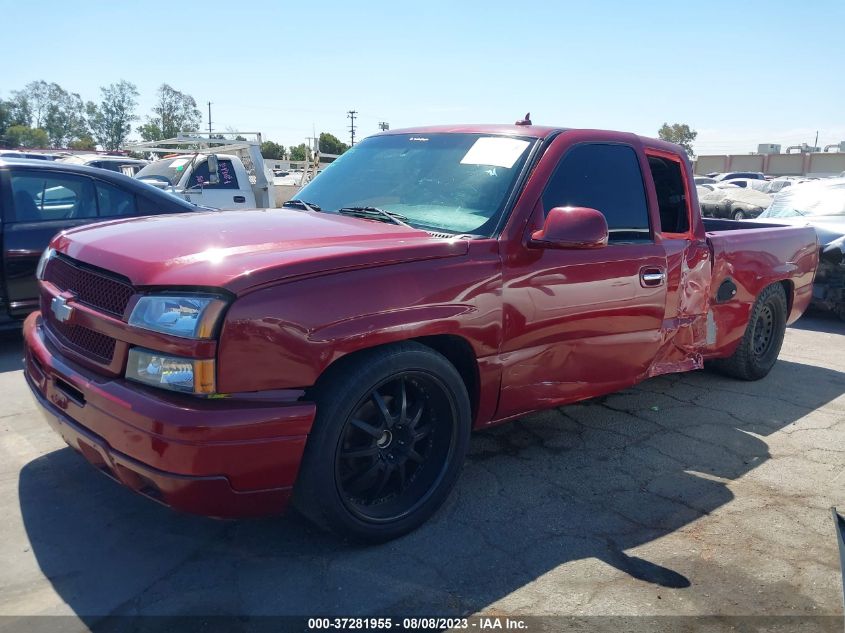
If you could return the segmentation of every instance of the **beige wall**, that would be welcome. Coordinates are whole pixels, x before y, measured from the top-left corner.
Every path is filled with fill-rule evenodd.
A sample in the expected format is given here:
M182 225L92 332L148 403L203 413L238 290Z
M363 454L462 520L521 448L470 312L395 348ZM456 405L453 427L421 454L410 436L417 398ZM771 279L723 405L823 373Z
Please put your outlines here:
M728 170L731 171L742 171L763 172L765 155L731 155Z
M727 161L728 157L725 155L711 155L709 156L699 156L696 161L694 171L698 175L714 172L723 172L727 170Z
M810 162L807 171L808 175L838 175L845 171L845 153L819 153L810 155Z
M819 176L837 176L845 171L845 152L833 152L829 153L793 154L776 154L704 155L698 157L695 163L694 172L698 175L714 172L739 171L748 171L761 172L773 176L789 175L798 176L806 175Z
M804 154L776 154L769 157L766 173L772 175L804 175Z

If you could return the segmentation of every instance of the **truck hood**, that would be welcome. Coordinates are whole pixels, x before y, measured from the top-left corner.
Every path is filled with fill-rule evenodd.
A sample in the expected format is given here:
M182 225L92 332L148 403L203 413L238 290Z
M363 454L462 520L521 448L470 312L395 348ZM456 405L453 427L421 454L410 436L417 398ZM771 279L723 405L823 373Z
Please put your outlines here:
M72 258L127 277L136 286L199 286L224 288L237 294L254 287L290 278L335 271L426 259L460 256L468 251L466 240L437 238L422 230L375 221L332 214L283 209L258 209L168 215L107 222L64 232L53 240L52 247Z

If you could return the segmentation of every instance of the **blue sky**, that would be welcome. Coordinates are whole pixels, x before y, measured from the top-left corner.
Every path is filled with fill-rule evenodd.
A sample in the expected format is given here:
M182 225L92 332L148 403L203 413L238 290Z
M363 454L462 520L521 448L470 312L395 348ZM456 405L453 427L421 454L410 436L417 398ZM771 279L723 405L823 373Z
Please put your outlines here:
M286 145L302 142L315 131L329 131L348 142L346 110L358 110L358 138L376 132L378 121L388 121L392 127L457 122L512 122L530 110L535 123L628 130L652 136L663 122L686 122L699 131L698 153L749 152L762 142L812 142L818 129L820 145L845 140L845 0L745 2L525 2L428 1L423 3L384 2L232 1L134 2L49 0L29 1L0 0L5 57L0 80L0 98L38 78L55 82L89 100L98 100L100 86L123 78L136 84L141 92L139 112L146 114L162 81L194 96L203 109L210 99L215 129L255 131Z

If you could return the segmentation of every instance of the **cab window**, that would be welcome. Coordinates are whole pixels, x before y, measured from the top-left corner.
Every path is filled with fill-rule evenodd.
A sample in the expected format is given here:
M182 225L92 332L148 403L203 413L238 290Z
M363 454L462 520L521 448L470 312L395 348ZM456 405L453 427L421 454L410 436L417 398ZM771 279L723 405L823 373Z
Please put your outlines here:
M648 161L656 192L660 219L660 228L663 233L687 233L690 227L688 201L680 162L657 156L649 156Z
M547 214L553 207L574 206L594 208L604 214L609 228L609 241L617 243L651 241L651 236L645 190L637 155L632 147L620 144L587 143L574 146L562 158L542 197L544 210Z
M195 169L188 184L189 188L194 187L201 187L211 189L239 189L239 185L232 161L227 159L220 159L218 162L218 168L219 182L216 184L209 184L210 176L207 160L203 160Z

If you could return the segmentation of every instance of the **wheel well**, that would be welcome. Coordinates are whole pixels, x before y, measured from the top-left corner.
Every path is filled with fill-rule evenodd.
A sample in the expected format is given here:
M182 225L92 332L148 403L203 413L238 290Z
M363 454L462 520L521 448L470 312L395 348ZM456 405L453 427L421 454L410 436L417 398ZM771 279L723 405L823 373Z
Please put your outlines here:
M787 313L786 318L788 320L791 313L793 304L794 296L794 283L790 280L783 280L779 282L782 286L785 292L787 303Z
M478 368L474 351L468 341L460 336L452 335L433 335L410 339L433 349L444 356L455 366L465 385L470 401L473 419L475 419L477 412L479 396L479 383Z
M469 397L473 420L477 414L480 388L480 382L475 353L467 340L457 335L432 335L406 339L405 341L412 341L426 346L443 355L457 370L467 390ZM357 350L341 357L326 367L318 378L314 386L307 389L306 394L310 393L320 384L330 379L331 375L345 364L351 362L360 355L382 347L393 345L402 341L395 341L387 344Z

